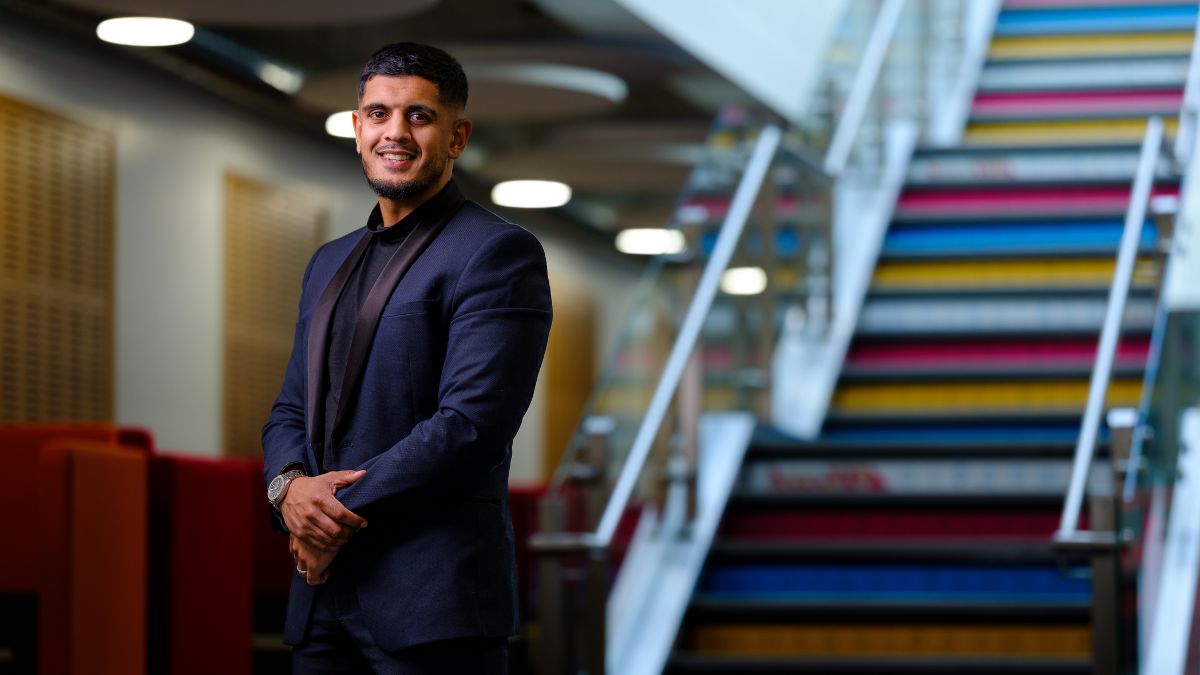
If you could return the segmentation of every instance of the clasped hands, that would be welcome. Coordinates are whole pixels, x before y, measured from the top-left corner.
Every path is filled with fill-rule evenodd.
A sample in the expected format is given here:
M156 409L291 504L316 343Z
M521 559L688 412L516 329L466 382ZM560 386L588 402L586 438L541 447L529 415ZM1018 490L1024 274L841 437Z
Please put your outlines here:
M308 584L319 585L328 580L329 568L336 555L355 533L367 526L367 521L349 510L336 499L336 489L355 483L366 472L347 470L330 472L311 477L298 477L291 482L280 508L281 515L290 533L289 547L298 571L303 573Z

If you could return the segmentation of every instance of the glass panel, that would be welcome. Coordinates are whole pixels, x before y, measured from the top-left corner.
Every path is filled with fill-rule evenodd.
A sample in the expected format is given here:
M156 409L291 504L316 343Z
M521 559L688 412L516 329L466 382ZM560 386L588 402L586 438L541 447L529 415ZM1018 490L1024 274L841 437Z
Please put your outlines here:
M701 157L685 185L668 229L686 245L680 252L657 255L651 259L633 297L628 315L602 370L574 438L552 480L551 488L557 490L581 464L595 464L598 458L588 457L590 436L606 436L607 456L600 458L610 485L624 462L660 377L711 246L709 234L718 228L747 163L757 135L764 126L764 115L739 107L729 107L719 112Z
M1173 488L1177 479L1177 463L1180 444L1180 417L1183 410L1200 404L1200 309L1166 313L1160 353L1148 409L1142 412L1141 421L1144 426L1141 469L1137 474L1132 498L1122 501L1121 526L1132 537L1135 544L1129 547L1122 565L1126 574L1136 578L1139 610L1128 626L1130 656L1126 665L1132 673L1136 667L1138 654L1144 656L1149 643L1164 559L1165 534L1168 530ZM1188 672L1196 672L1197 654L1190 654ZM1196 618L1194 616L1191 645L1196 643Z

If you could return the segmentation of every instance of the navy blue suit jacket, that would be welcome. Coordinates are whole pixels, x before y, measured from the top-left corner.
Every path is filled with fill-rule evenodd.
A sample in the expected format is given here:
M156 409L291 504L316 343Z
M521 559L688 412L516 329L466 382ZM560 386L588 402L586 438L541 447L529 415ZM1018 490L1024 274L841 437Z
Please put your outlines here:
M333 465L324 470L364 469L364 477L337 492L337 499L369 522L339 553L331 573L353 576L366 624L379 645L391 650L443 638L515 635L518 626L513 534L508 512L507 483L512 441L531 399L551 323L551 301L543 250L534 235L467 201L408 270L384 305L353 405L331 440ZM315 308L330 280L365 232L364 228L322 246L314 255L305 273L293 349L282 388L263 433L266 481L292 463L303 464L310 476L319 473L312 428L314 411L323 411L324 392L309 391L309 373L325 367L324 355L309 349L309 342L329 328L311 324ZM293 580L284 637L289 645L303 641L315 592L297 575Z

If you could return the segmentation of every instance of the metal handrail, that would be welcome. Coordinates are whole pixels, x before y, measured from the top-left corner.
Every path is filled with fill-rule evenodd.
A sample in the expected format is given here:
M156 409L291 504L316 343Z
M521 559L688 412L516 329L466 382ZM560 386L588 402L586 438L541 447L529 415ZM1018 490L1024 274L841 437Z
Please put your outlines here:
M1121 323L1130 289L1143 227L1149 207L1150 196L1163 143L1163 124L1160 117L1154 116L1148 120L1127 212L1105 316L1101 332L1078 441L1075 450L1071 478L1055 540L1060 543L1070 543L1091 538L1077 529L1102 414L1121 330Z
M838 178L846 168L858 132L864 120L891 43L903 12L905 0L885 0L872 30L858 70L846 101L841 119L831 140L824 164L824 172L832 178Z

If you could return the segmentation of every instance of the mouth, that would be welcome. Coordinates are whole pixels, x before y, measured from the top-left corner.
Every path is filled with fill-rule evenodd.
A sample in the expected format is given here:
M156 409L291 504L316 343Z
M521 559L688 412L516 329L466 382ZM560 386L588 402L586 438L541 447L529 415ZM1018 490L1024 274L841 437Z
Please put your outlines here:
M416 160L416 154L405 151L387 151L376 153L382 160L384 167L391 169L397 169L401 170L409 167Z

